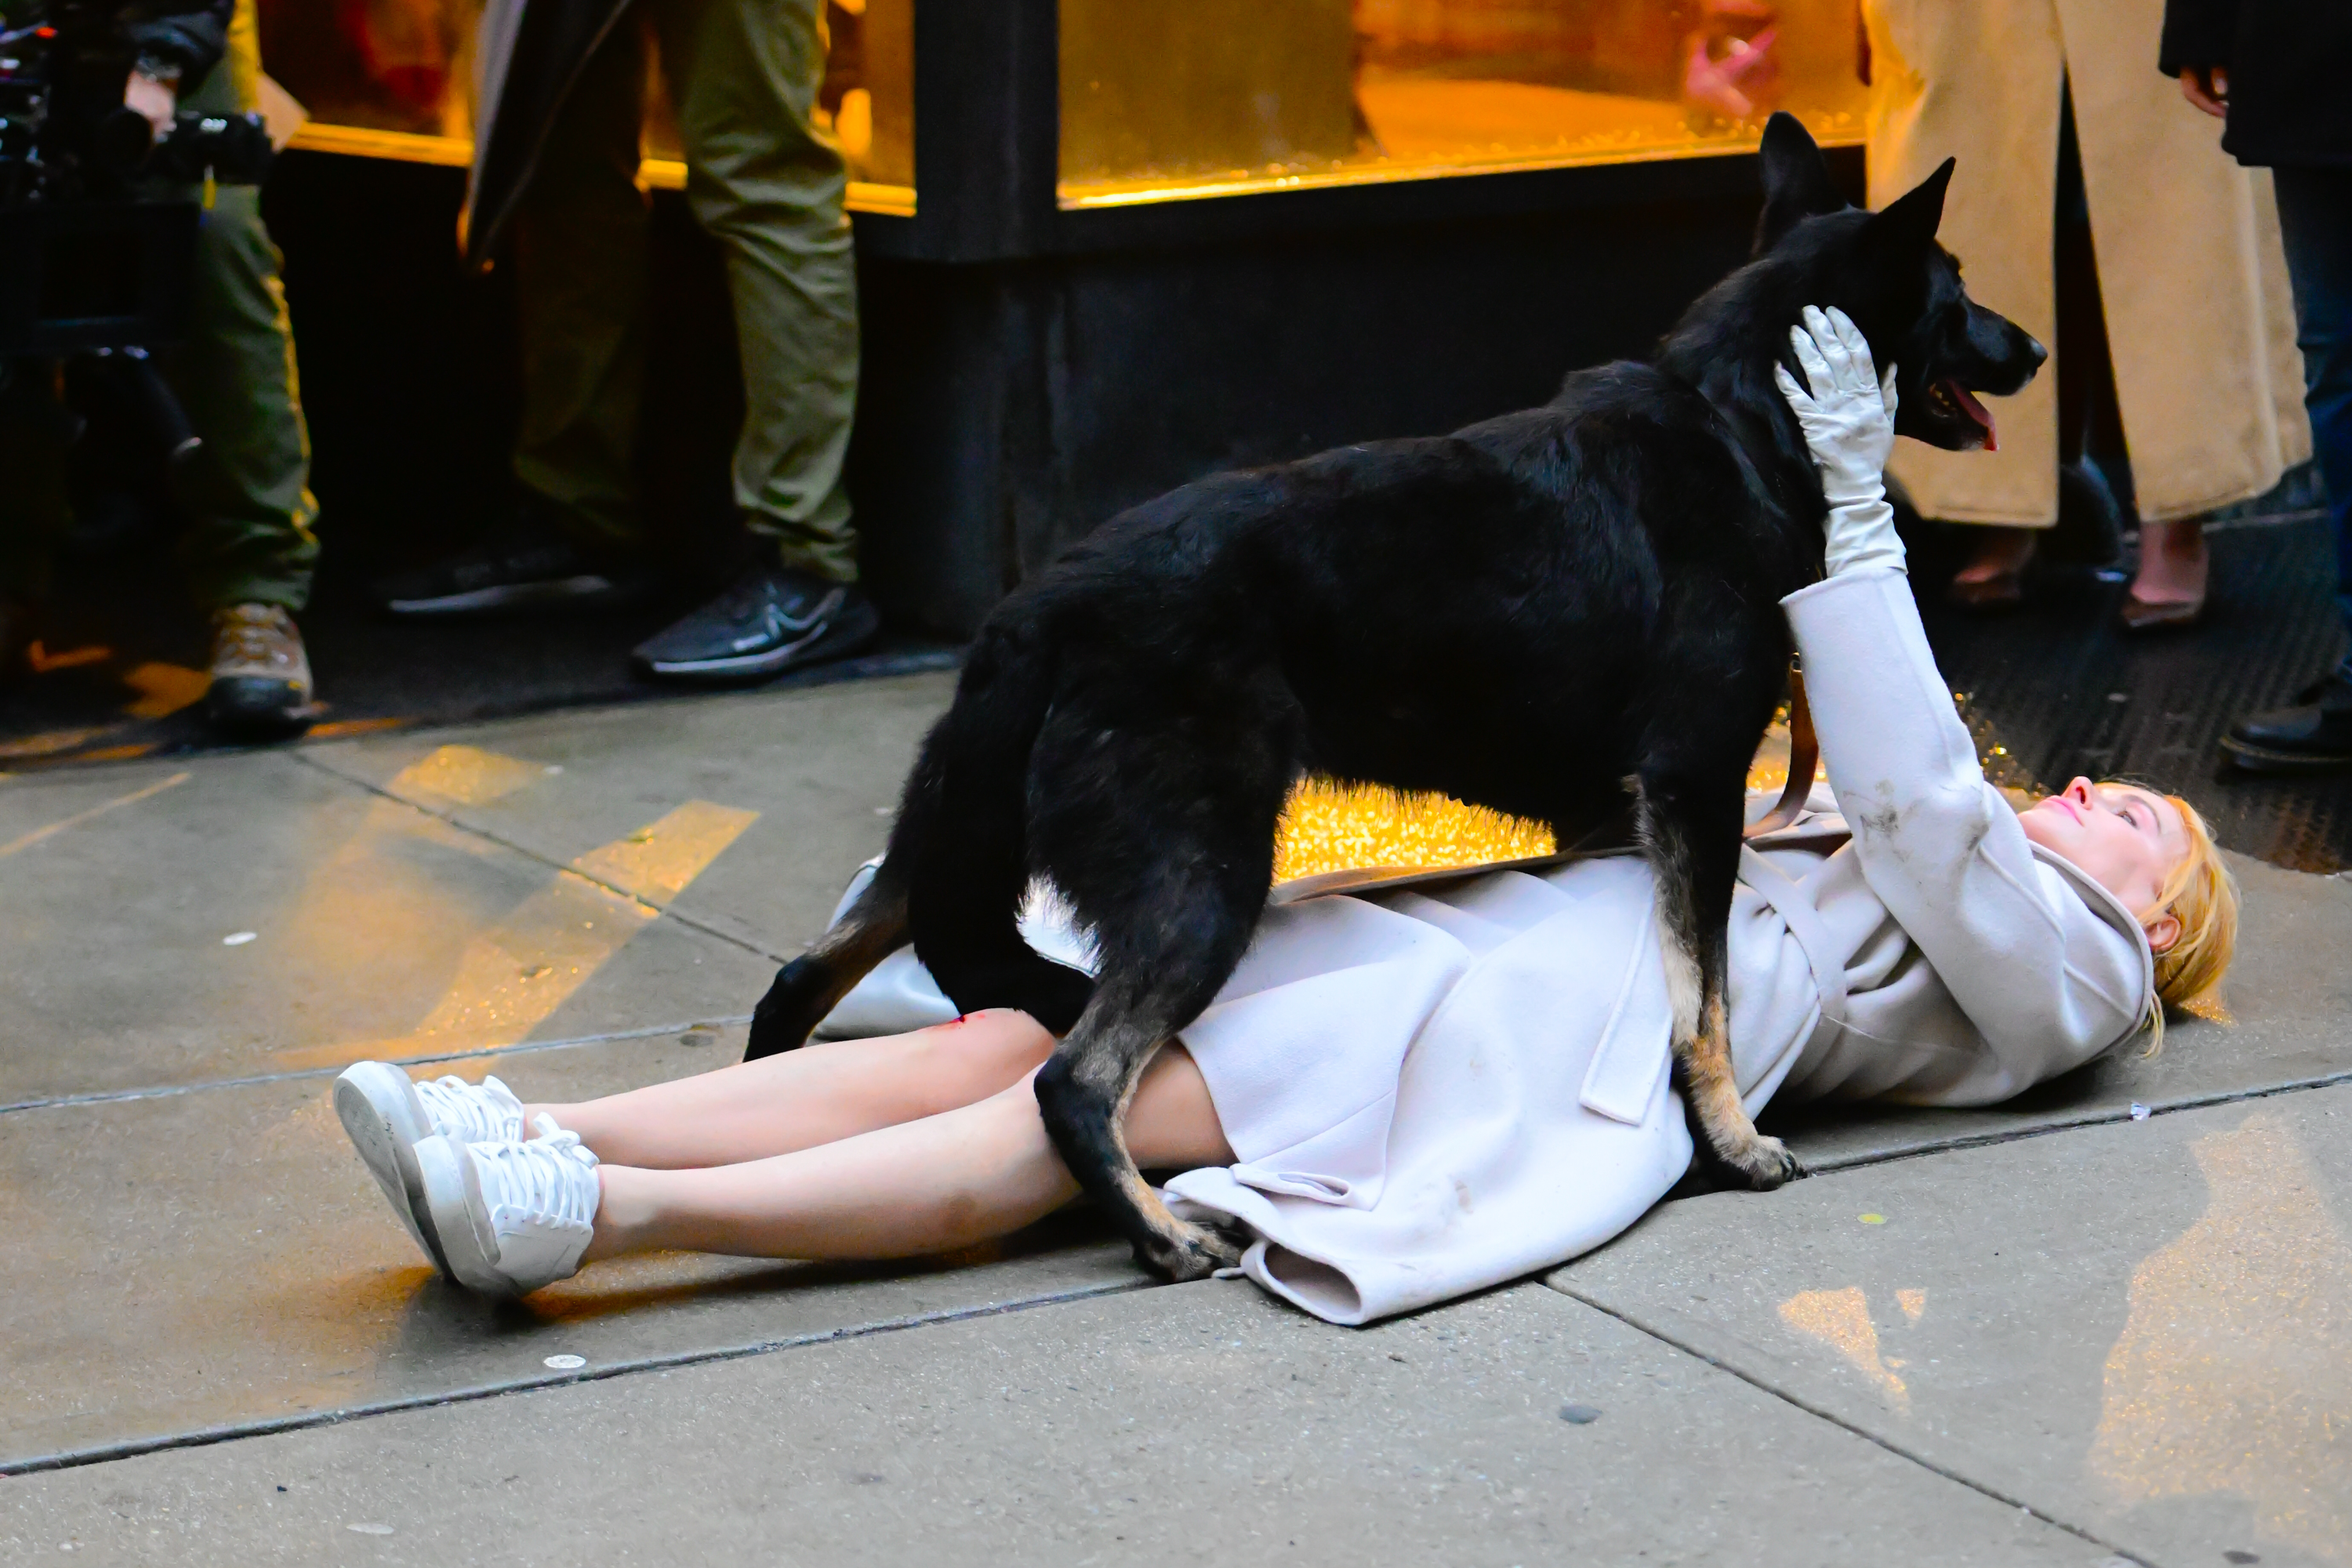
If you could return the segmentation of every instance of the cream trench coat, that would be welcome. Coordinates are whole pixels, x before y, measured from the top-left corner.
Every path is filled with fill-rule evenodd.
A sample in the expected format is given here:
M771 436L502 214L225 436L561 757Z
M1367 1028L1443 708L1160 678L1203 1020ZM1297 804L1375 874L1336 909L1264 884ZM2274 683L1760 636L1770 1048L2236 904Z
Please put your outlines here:
M1173 1202L1239 1219L1256 1236L1243 1268L1262 1287L1335 1323L1361 1323L1476 1290L1573 1258L1629 1226L1684 1174L1693 1151L1679 1097L1670 1085L1669 1013L1646 861L1625 854L1405 878L1272 906L1241 968L1182 1038L1204 1075L1236 1164L1182 1173L1166 1189ZM2094 1058L2134 1035L2152 996L2152 958L2138 924L2107 891L2026 837L2004 799L1987 784L1927 647L1903 574L1864 569L1811 586L1783 601L1801 649L1829 782L1797 822L1746 851L1730 932L1727 996L1737 1080L1752 1112L1772 1100L1875 1099L1926 1105L1988 1105ZM893 1032L946 1020L955 1010L902 952L851 994L822 1032L831 1037ZM1046 908L1027 923L1040 949L1084 963L1085 944Z
M2268 171L2244 169L2220 150L2215 125L2156 73L2164 0L1863 0L1873 75L1867 129L1869 204L1883 207L1953 155L1958 160L1938 237L1961 259L1970 293L2055 350L2054 202L2062 83L2070 82L2108 341L2140 515L2154 521L2185 518L2264 492L2312 451L2293 307ZM1889 466L1924 515L1960 521L2043 527L2058 517L2057 371L2053 363L2020 395L1994 403L2000 450L1991 455L1947 453L1904 442Z

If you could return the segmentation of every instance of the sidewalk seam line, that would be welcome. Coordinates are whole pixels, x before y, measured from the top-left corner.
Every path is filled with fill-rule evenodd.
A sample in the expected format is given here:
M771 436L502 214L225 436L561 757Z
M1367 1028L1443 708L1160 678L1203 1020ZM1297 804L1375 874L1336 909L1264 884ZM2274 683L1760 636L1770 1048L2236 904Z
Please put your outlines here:
M2128 1107L2084 1113L2044 1124L1962 1135L1898 1150L1832 1156L1817 1162L1801 1162L1807 1177L1970 1149L1995 1146L2061 1132L2133 1121ZM2352 1068L2302 1079L2250 1089L2213 1091L2161 1103L2145 1102L2148 1119L2217 1106L2352 1083Z
M571 1373L393 1399L295 1415L66 1450L17 1460L0 1460L0 1477L41 1473L100 1464L157 1452L215 1446L260 1436L316 1428L415 1410L484 1401L551 1388L613 1380L642 1373L744 1359L782 1352L1009 1314L1028 1310L1160 1288L1165 1282L1147 1278L1107 1282L1040 1296L882 1320L729 1347L635 1358Z
M339 769L298 750L291 753L295 760L338 781L407 808L478 838L520 855L559 872L571 874L607 891L656 911L661 916L779 966L791 961L794 954L781 953L721 929L696 916L585 871L459 817L453 812L439 810Z
M44 1109L160 1099L215 1089L249 1087L325 1077L341 1073L351 1063L187 1083L79 1093L0 1104L0 1114ZM547 1051L677 1034L698 1027L724 1026L751 1022L751 1014L658 1024L592 1036L541 1041L527 1041L389 1058L394 1066L422 1066L486 1057Z
M2089 1531L1948 1467L1798 1395L1725 1359L1687 1343L1631 1314L1546 1278L1541 1282L1558 1293L1613 1319L1665 1345L1738 1379L1762 1393L1875 1446L1919 1468L2145 1568L2156 1568L2148 1560Z

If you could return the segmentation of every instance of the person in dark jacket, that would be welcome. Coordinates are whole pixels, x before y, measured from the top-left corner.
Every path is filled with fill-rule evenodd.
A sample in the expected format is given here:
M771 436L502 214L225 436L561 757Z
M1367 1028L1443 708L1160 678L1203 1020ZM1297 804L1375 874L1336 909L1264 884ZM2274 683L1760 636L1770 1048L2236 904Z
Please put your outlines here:
M2189 102L2227 122L2221 145L2244 164L2272 167L2296 310L2315 454L2327 493L2336 550L2338 602L2352 638L2352 6L2330 0L2168 0L2158 68L2178 78ZM2297 705L2242 719L2221 742L2241 766L2256 771L2352 766L2352 649L2333 670L2304 693Z
M318 508L308 487L310 453L278 256L262 220L258 188L223 183L211 187L160 185L159 194L201 199L186 340L158 358L203 446L173 470L173 499L186 518L179 550L192 593L215 622L206 710L215 725L240 738L264 738L306 728L314 710L310 665L293 616L306 606L319 547L311 528ZM94 112L124 102L167 135L178 110L224 116L259 109L260 62L254 0L78 0L52 10L65 58L58 85L63 112ZM66 513L57 489L31 470L50 465L12 449L0 487L0 673L6 673L37 629L36 607L47 592L51 556Z

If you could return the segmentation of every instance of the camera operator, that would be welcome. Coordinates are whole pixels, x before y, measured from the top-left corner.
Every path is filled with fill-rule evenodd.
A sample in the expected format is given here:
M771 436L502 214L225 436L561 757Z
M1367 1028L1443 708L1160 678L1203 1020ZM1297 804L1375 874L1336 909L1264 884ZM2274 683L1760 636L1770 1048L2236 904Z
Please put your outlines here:
M198 442L172 463L168 489L184 525L179 552L191 592L214 618L207 714L219 728L242 737L289 732L308 726L313 692L308 658L293 616L307 603L318 547L311 527L317 508L308 487L309 449L278 254L262 221L258 186L149 171L131 176L132 194L197 198L203 209L197 225L185 340L155 356ZM68 0L48 9L59 61L58 112L96 116L124 104L151 122L160 148L168 147L176 114L239 115L258 110L260 68L254 0ZM33 609L48 590L49 557L67 518L57 484L24 483L1 509L0 564L0 662L12 667L32 632ZM20 448L29 438L20 431L5 443Z

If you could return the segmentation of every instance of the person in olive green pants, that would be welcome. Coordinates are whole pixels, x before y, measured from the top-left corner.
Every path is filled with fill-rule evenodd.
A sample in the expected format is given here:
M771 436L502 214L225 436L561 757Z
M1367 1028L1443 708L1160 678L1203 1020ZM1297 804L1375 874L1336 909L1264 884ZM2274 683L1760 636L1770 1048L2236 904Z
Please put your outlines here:
M732 465L734 502L762 546L759 560L725 595L637 648L639 666L665 678L743 679L853 651L879 624L856 583L856 538L842 476L859 374L853 238L843 208L846 174L838 149L812 121L826 50L819 0L642 0L605 30L542 125L516 124L530 96L518 77L561 71L561 61L519 53L494 100L472 211L478 255L503 243L515 277L523 353L523 408L512 468L525 498L523 515L473 552L381 585L395 614L455 614L626 594L646 550L634 467L647 348L648 206L636 181L649 38L675 103L688 165L687 199L697 218L723 247L748 404ZM497 184L500 139L530 148L518 189Z
M215 620L207 710L216 723L241 735L284 731L307 724L314 693L306 652L292 617L307 602L319 548L312 527L318 507L308 488L309 447L278 254L262 221L257 186L216 184L197 227L187 338L156 355L202 446L173 469L173 498L186 516L179 552L191 592ZM215 115L251 111L258 106L258 42L252 0L234 5L187 6L151 29L130 26L140 58L125 94L131 106L161 121L175 108ZM7 518L6 580L0 580L0 618L23 630L30 619L25 607L47 593L49 551L67 519L53 489L42 500L24 496ZM226 21L225 48L208 59L210 43L221 20ZM203 195L160 185L155 194Z

